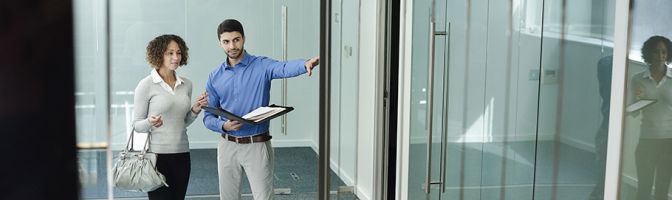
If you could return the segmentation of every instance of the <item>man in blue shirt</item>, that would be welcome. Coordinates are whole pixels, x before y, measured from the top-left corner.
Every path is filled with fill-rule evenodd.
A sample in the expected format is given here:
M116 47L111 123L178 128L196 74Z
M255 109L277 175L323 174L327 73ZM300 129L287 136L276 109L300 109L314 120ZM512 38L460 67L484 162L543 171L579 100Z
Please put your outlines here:
M242 24L235 19L226 19L218 26L217 33L220 45L227 55L227 59L210 73L206 85L206 90L208 94L208 105L212 107L219 107L240 116L250 112L259 107L268 106L270 97L271 79L294 77L306 73L310 76L314 67L319 64L319 56L308 60L296 60L284 62L277 61L266 57L250 55L244 48L245 38ZM220 199L235 200L240 199L240 188L242 169L246 172L252 191L255 200L261 200L272 199L273 191L273 152L270 141L271 137L268 131L269 127L269 121L258 125L244 124L240 122L220 117L206 111L203 120L206 127L211 130L220 133L222 137L218 145L218 166Z

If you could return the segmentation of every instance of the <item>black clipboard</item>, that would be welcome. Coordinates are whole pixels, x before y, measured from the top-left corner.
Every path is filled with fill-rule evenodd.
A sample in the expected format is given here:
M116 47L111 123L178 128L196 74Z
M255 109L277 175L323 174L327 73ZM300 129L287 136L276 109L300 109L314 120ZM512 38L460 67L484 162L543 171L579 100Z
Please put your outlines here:
M258 121L249 120L225 110L220 108L206 106L202 107L202 109L219 116L224 117L228 119L234 120L245 123L254 125L258 125L277 117L285 114L295 109L293 107L283 106L279 106L274 104L267 106L270 107L279 107L284 108L284 110L275 114Z

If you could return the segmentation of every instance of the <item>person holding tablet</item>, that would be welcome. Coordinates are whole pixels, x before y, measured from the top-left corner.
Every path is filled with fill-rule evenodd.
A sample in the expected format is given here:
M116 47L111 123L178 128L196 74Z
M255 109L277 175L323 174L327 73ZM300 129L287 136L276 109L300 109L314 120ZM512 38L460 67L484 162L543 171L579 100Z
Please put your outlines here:
M637 175L637 200L646 200L650 199L651 191L655 181L655 200L666 199L672 175L672 138L672 73L667 65L672 59L669 53L672 49L672 43L668 38L661 36L654 36L646 40L641 49L642 57L648 67L645 71L638 73L632 77L630 85L631 98L630 103L636 102L642 99L651 99L656 101L630 114L637 116L641 114L640 136L638 144L635 151L635 159Z

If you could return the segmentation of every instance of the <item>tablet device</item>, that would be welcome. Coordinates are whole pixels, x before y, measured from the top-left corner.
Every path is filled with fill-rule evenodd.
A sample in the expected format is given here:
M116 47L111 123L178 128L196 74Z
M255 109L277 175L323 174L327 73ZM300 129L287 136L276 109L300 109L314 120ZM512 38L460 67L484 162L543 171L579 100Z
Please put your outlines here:
M632 112L640 110L651 104L655 103L657 101L654 99L641 99L631 104L626 107L626 111L628 112Z

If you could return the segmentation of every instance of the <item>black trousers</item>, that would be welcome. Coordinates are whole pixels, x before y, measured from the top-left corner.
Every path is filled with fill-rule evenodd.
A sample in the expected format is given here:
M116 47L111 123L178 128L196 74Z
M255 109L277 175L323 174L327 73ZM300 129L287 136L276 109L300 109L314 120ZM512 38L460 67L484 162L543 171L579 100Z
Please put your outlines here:
M189 180L191 167L190 158L190 152L185 153L167 154L157 154L157 161L156 166L159 172L163 174L169 187L164 186L148 193L149 200L184 200L186 193Z
M672 178L672 150L672 139L650 139L640 138L635 154L636 158L635 159L636 163L638 184L637 193L637 200L649 200L651 195L652 188L655 184L654 199L659 200L667 200L668 189Z
M595 165L596 163L595 170L596 172L594 182L595 182L595 186L588 200L603 200L605 174L606 166L606 159L608 136L608 127L605 125L603 125L596 134L594 142L595 146Z

